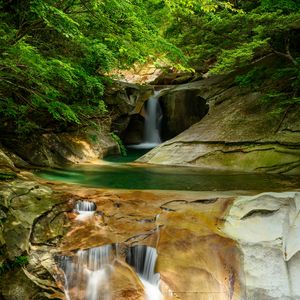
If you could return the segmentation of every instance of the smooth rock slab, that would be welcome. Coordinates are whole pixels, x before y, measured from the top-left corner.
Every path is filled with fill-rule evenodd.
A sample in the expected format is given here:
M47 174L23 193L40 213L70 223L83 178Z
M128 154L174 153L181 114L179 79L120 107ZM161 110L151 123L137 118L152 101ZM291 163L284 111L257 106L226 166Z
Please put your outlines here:
M300 197L300 193L287 192L283 193L265 193L252 197L242 196L237 198L233 204L227 215L223 230L227 235L235 240L239 243L243 256L243 265L245 277L246 299L257 299L261 300L266 299L289 299L293 300L300 299L300 290L299 286L300 270L300 221L299 216L300 210L299 205Z

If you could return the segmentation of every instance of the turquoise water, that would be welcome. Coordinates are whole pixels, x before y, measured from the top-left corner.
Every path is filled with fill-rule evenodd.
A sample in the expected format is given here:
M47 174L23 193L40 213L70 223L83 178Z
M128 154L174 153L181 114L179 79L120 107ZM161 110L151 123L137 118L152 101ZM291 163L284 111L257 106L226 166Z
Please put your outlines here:
M234 190L247 190L268 191L283 190L296 188L300 188L300 178L298 177L261 174L240 174L201 170L194 168L171 167L159 166L137 166L130 164L111 163L113 164L95 166L91 165L78 166L66 169L44 169L37 172L37 175L45 179L77 184L92 187L120 189L137 189L142 190L146 189L155 190L180 190L203 191L213 190L217 191Z
M127 154L126 156L114 155L108 156L104 158L105 161L117 163L126 163L135 161L137 159L148 152L150 150L148 149L127 149Z

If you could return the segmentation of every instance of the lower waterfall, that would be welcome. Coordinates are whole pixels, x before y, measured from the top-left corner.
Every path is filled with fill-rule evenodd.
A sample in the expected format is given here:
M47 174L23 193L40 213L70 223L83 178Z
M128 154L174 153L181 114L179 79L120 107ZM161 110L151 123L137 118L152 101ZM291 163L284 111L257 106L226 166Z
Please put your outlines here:
M67 300L113 300L110 282L112 273L114 272L114 263L117 259L118 245L107 245L85 250L80 250L73 256L59 256L58 263L64 274L64 287ZM160 277L159 273L155 273L155 266L157 258L157 252L155 248L139 245L127 249L126 260L127 264L134 268L140 280L144 287L145 299L150 300L164 300L159 288Z
M65 284L64 285L65 293L68 300L111 300L110 281L110 275L113 271L113 262L114 258L112 249L113 249L112 245L105 245L105 246L93 248L86 250L79 250L75 256L60 256L58 263L64 273Z
M126 259L127 263L134 267L142 283L143 283L147 300L159 300L164 299L159 289L160 277L159 273L155 273L155 268L157 257L157 250L154 248L142 245L139 245L134 247L129 248L127 254Z

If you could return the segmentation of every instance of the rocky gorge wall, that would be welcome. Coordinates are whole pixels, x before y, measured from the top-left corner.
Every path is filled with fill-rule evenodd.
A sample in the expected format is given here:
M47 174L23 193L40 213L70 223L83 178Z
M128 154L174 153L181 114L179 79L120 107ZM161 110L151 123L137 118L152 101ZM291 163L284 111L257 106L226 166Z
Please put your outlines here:
M199 99L204 99L209 105L209 112L198 122L177 136L165 142L142 157L138 161L154 164L177 165L236 171L300 174L300 110L299 105L290 109L286 109L275 115L271 113L276 107L271 104L264 104L261 100L263 96L261 92L239 87L234 82L234 78L229 76L216 76L202 80L173 87L172 92L188 93L192 90L197 92Z

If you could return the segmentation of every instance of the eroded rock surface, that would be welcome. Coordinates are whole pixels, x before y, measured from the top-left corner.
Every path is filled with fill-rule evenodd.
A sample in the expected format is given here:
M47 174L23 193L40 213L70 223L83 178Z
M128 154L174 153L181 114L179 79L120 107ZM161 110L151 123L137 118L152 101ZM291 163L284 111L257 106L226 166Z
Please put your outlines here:
M16 180L1 184L0 215L1 223L0 238L3 264L3 256L11 261L22 255L28 257L29 263L24 266L5 271L0 278L0 296L5 300L36 299L64 299L65 280L58 261L60 256L75 257L78 250L85 250L110 244L115 250L109 288L110 299L131 300L144 300L144 288L134 269L126 261L128 249L137 245L149 246L157 250L158 258L155 272L160 272L162 292L165 296L164 300L180 299L185 300L221 300L226 299L237 300L272 299L295 300L300 299L300 291L298 283L300 264L300 196L300 192L267 193L251 196L237 196L241 193L208 192L132 191L118 190L110 191L72 186L61 184L50 184ZM92 202L94 211L88 216L79 218L75 208L77 203L82 200ZM86 285L82 281L79 286L73 285L69 292L71 299L84 299Z
M251 197L243 196L237 198L230 209L224 225L224 232L238 242L243 254L243 261L246 295L246 299L275 299L281 300L286 299L295 300L300 299L300 288L299 284L300 272L300 193L287 193L265 193Z
M185 299L189 300L212 299L241 299L243 295L243 289L241 284L242 272L240 268L240 254L238 246L220 231L221 221L223 215L231 201L230 197L224 198L203 193L157 192L102 192L89 190L73 191L79 198L83 198L96 204L97 210L93 216L84 220L75 218L74 212L68 216L74 220L68 234L62 239L61 250L64 255L70 255L79 249L86 249L111 244L118 245L118 255L120 261L124 261L125 250L134 245L146 245L156 248L158 252L158 259L156 271L160 273L162 281L162 288L165 293L165 299ZM135 291L122 285L120 280L116 290L123 290L125 295L130 290L132 295L128 298L119 296L119 299L140 299L140 290L136 286ZM134 282L135 278L129 275L129 281ZM117 268L114 272L119 272Z
M188 90L197 90L197 95L207 101L210 106L209 113L198 123L192 126L181 134L149 152L137 161L156 164L177 165L182 165L216 169L256 172L266 172L300 174L300 109L298 105L291 109L283 111L276 116L270 113L273 109L272 105L263 104L261 100L263 94L238 87L234 85L233 78L227 77L213 77L196 82L186 84L176 87L177 92Z
M46 133L39 136L35 136L29 141L25 141L21 142L17 141L6 141L6 145L11 152L15 153L24 160L34 166L46 166L55 167L72 163L77 163L100 159L108 153L118 153L118 148L117 144L108 133L99 131L99 130L86 129L77 132L53 133Z
M64 211L67 210L68 203L63 201L51 188L32 181L26 181L17 180L13 181L0 183L0 246L1 250L0 261L1 266L0 287L0 298L5 300L36 299L65 299L62 291L58 288L52 275L53 271L56 267L53 258L49 253L55 253L55 248L57 243L66 230L64 226L67 222L64 215ZM22 269L18 261L21 258L28 260Z

